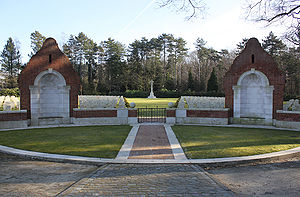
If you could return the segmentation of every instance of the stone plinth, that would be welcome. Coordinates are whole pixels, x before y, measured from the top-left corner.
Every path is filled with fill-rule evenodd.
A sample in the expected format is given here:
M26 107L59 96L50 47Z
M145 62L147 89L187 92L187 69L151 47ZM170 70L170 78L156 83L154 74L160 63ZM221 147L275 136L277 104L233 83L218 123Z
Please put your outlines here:
M286 111L278 110L276 116L276 121L275 123L276 127L286 128L299 129L300 129L300 111Z
M156 98L156 97L153 92L150 92L150 95L147 97L151 99Z
M20 110L18 111L0 111L0 129L11 128L25 128L28 126L27 115L27 111L25 110Z

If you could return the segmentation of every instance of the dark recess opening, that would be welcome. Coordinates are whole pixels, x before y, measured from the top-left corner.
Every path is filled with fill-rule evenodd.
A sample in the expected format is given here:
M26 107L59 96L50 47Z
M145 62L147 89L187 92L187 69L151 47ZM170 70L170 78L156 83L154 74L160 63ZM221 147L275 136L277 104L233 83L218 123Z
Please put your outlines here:
M52 61L52 57L50 53L49 55L49 63L53 62Z
M254 64L254 54L252 54L252 64Z

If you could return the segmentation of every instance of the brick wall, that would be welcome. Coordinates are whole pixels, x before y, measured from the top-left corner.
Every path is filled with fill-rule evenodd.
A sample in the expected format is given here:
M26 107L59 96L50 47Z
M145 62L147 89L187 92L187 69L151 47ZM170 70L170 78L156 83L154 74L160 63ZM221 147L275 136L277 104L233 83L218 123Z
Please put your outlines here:
M273 97L273 120L275 117L276 111L282 109L283 97L284 95L285 77L284 73L279 69L276 63L270 55L264 51L260 44L256 38L250 38L245 48L242 52L234 61L229 71L225 75L224 82L223 87L224 85L225 97L225 108L230 108L230 117L234 116L233 115L233 97L234 93L232 87L236 85L238 80L243 73L250 70L253 68L265 74L269 81L269 85L274 86Z
M167 108L166 113L166 117L176 117L176 110L168 110Z
M81 110L75 111L74 109L73 116L76 118L85 118L102 117L117 117L117 110Z
M20 112L6 112L4 111L0 113L0 121L14 121L27 120L27 113L26 111L22 112L18 111Z
M137 110L128 110L128 117L137 117Z
M277 112L276 115L276 120L281 121L287 121L296 122L300 122L300 112L298 113L289 113L281 112Z
M229 111L223 111L207 110L187 110L187 117L195 117L212 118L228 118L229 116Z
M60 50L56 42L53 38L47 38L42 47L30 60L27 65L23 70L20 75L18 80L19 84L21 101L20 101L21 109L27 110L27 117L30 118L30 93L29 86L34 85L34 81L38 74L50 68L62 74L66 81L66 84L71 87L70 90L70 116L73 117L73 108L78 108L78 94L80 86L80 80L78 75L73 68L71 63L66 55L62 52Z

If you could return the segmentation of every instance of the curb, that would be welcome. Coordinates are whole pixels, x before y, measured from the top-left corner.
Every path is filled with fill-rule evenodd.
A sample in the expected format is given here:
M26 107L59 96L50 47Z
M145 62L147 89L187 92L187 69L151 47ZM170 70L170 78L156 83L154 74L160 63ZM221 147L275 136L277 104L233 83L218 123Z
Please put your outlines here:
M129 164L191 164L214 165L242 164L249 163L267 161L271 161L275 160L284 159L300 156L300 147L283 151L271 153L250 156L236 157L221 158L205 159L175 159L157 160L141 159L126 159L128 160L118 159L96 158L90 157L72 156L66 155L52 154L30 151L22 150L4 146L0 145L0 152L14 155L35 160L58 162L70 163L83 164L102 165L106 163Z
M295 148L283 151L276 152L257 155L237 157L218 158L204 159L187 159L180 146L180 150L178 147L179 142L177 140L176 136L170 135L174 132L170 132L170 125L165 125L165 129L172 147L172 149L175 159L168 159L164 160L154 159L127 159L136 134L137 133L138 125L145 125L143 124L134 125L130 133L126 139L127 143L124 143L119 153L115 159L101 158L86 157L44 153L31 151L22 150L0 145L0 152L17 156L23 158L27 158L35 160L55 162L72 163L79 164L102 165L107 163L124 164L188 164L211 165L222 166L229 165L242 164L246 164L260 162L268 162L282 159L286 159L294 157L300 156L300 147ZM294 131L299 131L300 130L291 129L268 127L265 126L257 127L250 125L237 125L233 126L229 124L227 127L261 128L268 129L278 129ZM60 127L63 125L54 125L56 126L36 127L37 128L41 128ZM76 126L80 126L78 125L64 125L65 127ZM1 129L4 130L20 130L18 129ZM82 126L92 126L90 125L79 125ZM227 126L223 125L217 125L220 126ZM200 126L206 126L205 124ZM24 128L27 129L32 129L30 128Z

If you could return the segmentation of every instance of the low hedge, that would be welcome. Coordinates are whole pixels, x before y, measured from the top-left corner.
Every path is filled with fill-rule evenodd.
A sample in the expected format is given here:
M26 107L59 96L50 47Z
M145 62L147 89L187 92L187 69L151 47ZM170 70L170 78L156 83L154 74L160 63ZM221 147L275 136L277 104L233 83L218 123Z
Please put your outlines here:
M172 90L161 90L157 91L154 91L154 95L158 98L177 98L181 96L198 96L217 97L223 97L225 96L224 93L216 92L201 92L187 91L183 92ZM149 96L150 92L148 91L130 90L125 91L127 92L111 92L110 94L106 94L106 95L123 96L129 98L146 98Z
M284 101L288 101L292 99L300 99L300 96L294 95L284 95Z
M0 96L12 96L19 97L20 95L19 89L18 88L14 88L10 89L8 88L4 88L0 90Z

